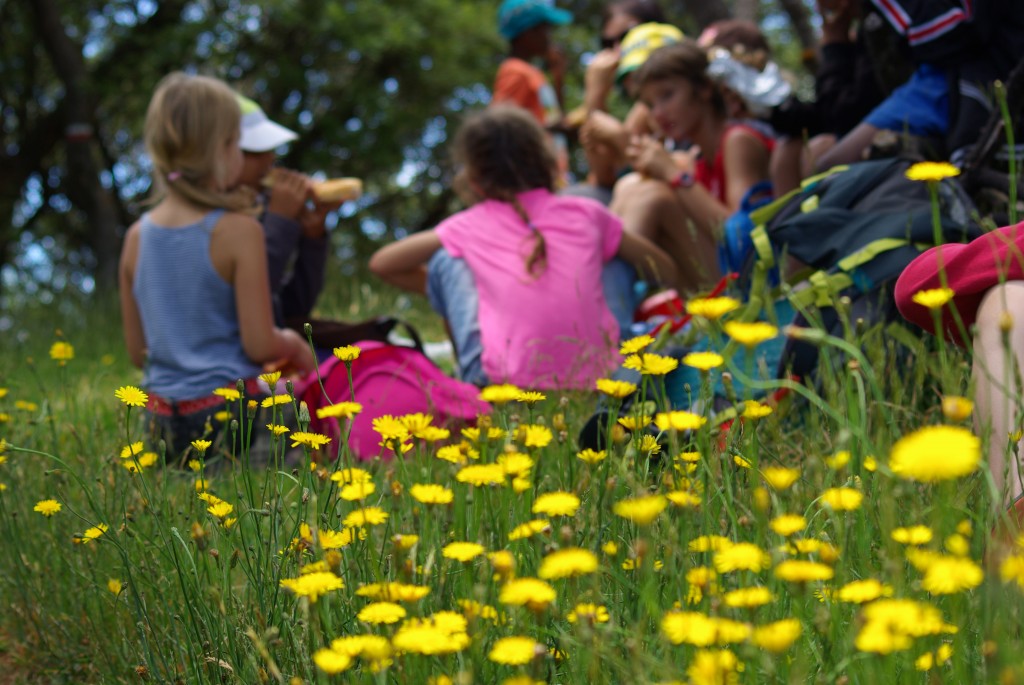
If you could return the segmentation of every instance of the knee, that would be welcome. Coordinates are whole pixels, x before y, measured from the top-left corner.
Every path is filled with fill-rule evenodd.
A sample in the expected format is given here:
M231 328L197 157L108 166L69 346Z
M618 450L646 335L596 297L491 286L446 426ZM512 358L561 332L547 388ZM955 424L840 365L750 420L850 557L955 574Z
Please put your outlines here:
M1024 337L1024 281L1010 281L993 287L985 293L978 307L976 318L977 336L981 338L1000 334L1004 331L1010 332L1014 337Z

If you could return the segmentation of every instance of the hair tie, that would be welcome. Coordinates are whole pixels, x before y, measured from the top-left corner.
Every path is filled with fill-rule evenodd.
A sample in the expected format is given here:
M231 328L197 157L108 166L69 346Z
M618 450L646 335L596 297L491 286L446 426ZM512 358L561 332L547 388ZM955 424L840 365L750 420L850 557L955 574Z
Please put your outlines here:
M168 182L174 182L180 179L182 175L180 171L172 171L167 174L166 178Z

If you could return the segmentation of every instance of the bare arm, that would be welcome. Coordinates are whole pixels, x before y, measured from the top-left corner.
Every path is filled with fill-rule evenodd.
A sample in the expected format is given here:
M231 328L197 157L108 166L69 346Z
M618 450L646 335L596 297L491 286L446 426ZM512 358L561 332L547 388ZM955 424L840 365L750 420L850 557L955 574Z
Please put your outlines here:
M278 329L274 326L271 306L264 238L260 225L252 219L239 215L227 215L216 228L221 240L211 250L226 248L231 250L233 271L231 281L235 289L236 307L243 350L253 362L262 364L271 363L304 371L315 368L315 359L302 338L295 331Z
M622 236L617 255L632 265L647 279L661 284L676 286L678 275L674 261L666 252L645 237L633 232L624 231Z
M142 368L145 361L146 345L140 315L132 290L139 247L139 227L136 223L128 230L121 254L119 268L119 296L122 319L123 336L130 360L135 367Z
M442 245L434 230L429 230L414 234L381 248L370 258L369 269L381 279L403 289L422 294L426 293L426 264L430 258Z
M733 130L726 138L723 144L723 163L725 168L726 202L729 214L735 213L739 208L744 195L756 184L770 177L770 154L762 142L750 132L742 130Z

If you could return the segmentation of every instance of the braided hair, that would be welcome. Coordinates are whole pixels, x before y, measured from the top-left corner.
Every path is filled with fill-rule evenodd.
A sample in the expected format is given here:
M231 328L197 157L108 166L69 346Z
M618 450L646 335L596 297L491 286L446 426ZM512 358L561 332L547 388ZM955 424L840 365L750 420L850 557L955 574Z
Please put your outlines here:
M551 145L544 130L532 115L518 107L502 105L474 113L465 120L457 133L454 145L454 160L464 166L477 191L485 198L509 203L530 230L534 245L524 264L528 274L535 277L546 268L546 244L544 238L516 196L520 193L540 188L554 191L556 181L556 161Z

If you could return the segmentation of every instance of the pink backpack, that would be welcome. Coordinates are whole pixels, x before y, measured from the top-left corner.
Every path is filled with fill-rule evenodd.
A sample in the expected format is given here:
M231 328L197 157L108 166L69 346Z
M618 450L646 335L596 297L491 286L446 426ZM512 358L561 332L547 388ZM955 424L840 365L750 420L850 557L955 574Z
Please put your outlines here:
M355 401L363 406L362 412L353 419L349 440L351 454L362 461L372 459L381 453L390 456L390 451L379 447L380 437L372 428L373 419L385 415L399 416L405 414L420 412L434 416L434 425L443 426L457 423L472 424L478 415L490 413L490 406L478 398L479 388L446 375L429 359L417 349L374 341L356 342L362 353L352 364L352 383ZM335 419L316 419L316 410L333 402L349 401L351 397L345 364L333 356L318 367L329 402L321 391L315 375L309 377L305 388L296 390L297 397L307 403L312 419L310 430L338 437L340 433Z

